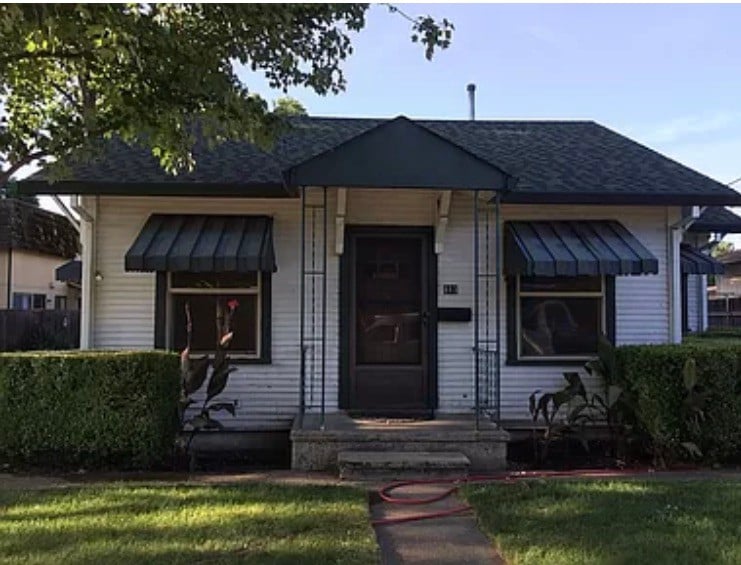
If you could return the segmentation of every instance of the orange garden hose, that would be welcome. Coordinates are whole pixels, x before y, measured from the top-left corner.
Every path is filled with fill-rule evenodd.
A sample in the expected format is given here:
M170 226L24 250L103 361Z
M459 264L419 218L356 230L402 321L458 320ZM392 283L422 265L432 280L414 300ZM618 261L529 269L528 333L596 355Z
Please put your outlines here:
M412 506L430 504L444 499L457 492L461 485L475 483L512 482L527 479L572 477L595 478L602 478L628 476L651 473L653 469L629 470L582 470L560 471L526 471L493 475L476 475L465 477L446 479L424 479L392 482L381 487L378 492L380 498L384 503ZM451 509L426 513L422 513L396 518L388 518L378 519L371 522L373 526L389 525L445 517L465 513L472 509L470 505L461 505ZM408 498L395 497L391 493L395 490L400 488L420 485L454 485L441 493L426 497Z

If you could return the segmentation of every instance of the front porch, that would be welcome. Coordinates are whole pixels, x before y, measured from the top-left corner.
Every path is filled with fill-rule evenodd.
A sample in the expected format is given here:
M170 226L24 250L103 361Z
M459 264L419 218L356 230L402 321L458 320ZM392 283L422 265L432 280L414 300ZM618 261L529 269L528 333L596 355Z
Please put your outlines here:
M473 414L441 414L431 420L414 420L363 418L354 419L344 412L325 414L323 427L320 414L305 413L302 422L297 418L291 431L292 469L306 471L336 469L338 454L347 451L388 452L459 452L469 459L471 472L487 472L501 470L506 467L506 450L509 434L488 419L480 418L477 426Z

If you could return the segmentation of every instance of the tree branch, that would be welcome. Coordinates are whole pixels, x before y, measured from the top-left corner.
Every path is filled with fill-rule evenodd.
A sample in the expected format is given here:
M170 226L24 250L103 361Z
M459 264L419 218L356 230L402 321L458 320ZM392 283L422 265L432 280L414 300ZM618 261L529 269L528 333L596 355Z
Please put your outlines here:
M81 114L83 113L83 109L82 105L77 102L69 93L69 92L64 89L52 81L51 85L57 92L69 102L71 106L77 110Z
M42 151L37 151L28 154L18 160L0 173L0 187L4 187L10 180L13 174L23 167L30 164L36 160L37 160L48 155Z

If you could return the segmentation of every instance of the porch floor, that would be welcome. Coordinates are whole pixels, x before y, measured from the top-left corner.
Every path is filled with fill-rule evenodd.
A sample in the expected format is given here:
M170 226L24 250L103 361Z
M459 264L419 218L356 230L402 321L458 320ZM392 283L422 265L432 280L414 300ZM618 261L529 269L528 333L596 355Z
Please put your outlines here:
M469 414L442 414L432 420L413 420L374 418L352 418L344 412L326 414L323 430L320 426L321 421L319 414L306 414L301 423L297 417L291 432L292 454L292 468L298 470L333 470L337 468L337 455L344 451L423 452L459 452L467 456L471 462L471 469L481 471L503 469L506 464L506 446L509 439L509 434L487 419L481 417L478 430L475 429L474 418Z
M355 433L396 433L401 432L412 435L419 433L431 434L455 432L470 432L475 431L475 424L473 415L467 414L439 414L433 419L376 418L362 417L355 418L351 417L345 412L325 414L324 432ZM304 415L303 423L301 429L305 431L320 431L321 419L319 414L311 413ZM499 430L497 425L485 417L481 417L479 421L479 431L495 431ZM298 423L294 421L294 431Z

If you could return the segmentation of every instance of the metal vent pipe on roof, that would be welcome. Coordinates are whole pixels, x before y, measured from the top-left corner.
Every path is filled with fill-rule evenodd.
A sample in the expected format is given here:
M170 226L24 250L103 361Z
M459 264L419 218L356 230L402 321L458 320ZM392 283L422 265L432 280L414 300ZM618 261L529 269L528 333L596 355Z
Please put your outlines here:
M469 116L470 120L475 120L475 94L476 86L474 83L470 83L467 85L467 89L469 97Z

